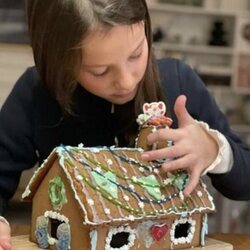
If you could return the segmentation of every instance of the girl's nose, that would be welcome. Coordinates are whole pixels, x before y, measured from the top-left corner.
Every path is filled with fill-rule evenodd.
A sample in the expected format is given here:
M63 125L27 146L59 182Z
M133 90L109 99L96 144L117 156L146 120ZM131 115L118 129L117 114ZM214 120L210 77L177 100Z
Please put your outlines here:
M118 89L126 91L130 91L134 89L134 79L133 75L131 71L125 68L125 69L120 70L116 77L115 81L115 85Z

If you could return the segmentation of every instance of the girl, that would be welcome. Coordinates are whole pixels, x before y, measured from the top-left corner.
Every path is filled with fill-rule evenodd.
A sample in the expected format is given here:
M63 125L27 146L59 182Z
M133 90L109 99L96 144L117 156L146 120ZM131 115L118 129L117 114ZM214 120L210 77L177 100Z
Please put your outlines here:
M0 193L2 205L14 194L22 171L33 166L37 161L41 163L55 147L61 144L76 145L83 142L85 146L98 146L102 145L133 146L138 127L136 123L136 118L145 102L162 101L166 103L173 121L172 129L162 129L148 136L148 143L151 144L158 140L170 139L174 141L174 147L143 153L142 157L149 160L173 157L177 160L162 164L164 171L171 171L179 168L186 169L190 175L190 180L184 192L188 196L198 183L200 175L208 172L214 186L227 197L240 200L249 200L250 176L250 151L230 129L227 121L197 75L185 64L174 59L155 60L152 48L152 38L149 15L145 0L27 0L28 22L35 63L35 67L28 68L17 82L2 108L0 115Z

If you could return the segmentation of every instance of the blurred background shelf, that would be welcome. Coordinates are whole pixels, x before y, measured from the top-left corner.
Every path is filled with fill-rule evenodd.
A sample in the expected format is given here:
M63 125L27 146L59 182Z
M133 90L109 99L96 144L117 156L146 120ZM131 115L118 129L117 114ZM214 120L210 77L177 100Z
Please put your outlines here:
M220 66L208 65L204 64L202 65L198 65L196 68L196 72L200 75L205 75L219 77L231 77L232 68L228 66Z
M222 110L228 117L231 124L238 124L233 127L239 135L250 145L250 103L250 22L250 1L246 0L241 0L237 1L231 0L147 0L152 20L153 35L154 41L153 45L157 58L168 57L174 57L186 61L198 74L208 87Z
M24 1L16 0L4 0L0 0L0 42L3 43L28 43L28 33L27 29L25 13L23 5Z
M200 15L205 16L203 15L214 16L226 16L235 17L236 13L234 11L219 9L213 8L215 9L207 9L201 6L197 6L185 4L185 2L192 2L190 1L183 1L184 4L179 4L181 3L174 4L175 1L167 1L147 0L148 4L149 7L151 11L168 12L179 14L188 15L186 14L193 15ZM168 2L173 2L171 3L166 3ZM206 1L210 1L212 0L208 0ZM182 7L184 6L185 8Z
M164 42L155 42L154 45L155 49L170 51L190 52L191 53L209 54L224 55L228 55L232 56L233 54L233 48L222 47L218 46L213 46L213 47L205 45L201 45L183 44L176 44Z
M179 58L184 60L196 70L200 76L213 76L213 80L217 75L222 82L221 76L225 76L223 85L228 85L236 92L240 94L250 94L250 12L246 10L249 8L249 1L245 0L236 1L228 0L220 0L216 1L210 0L189 0L185 1L177 0L147 0L149 6L154 34L154 47L158 58L169 56Z

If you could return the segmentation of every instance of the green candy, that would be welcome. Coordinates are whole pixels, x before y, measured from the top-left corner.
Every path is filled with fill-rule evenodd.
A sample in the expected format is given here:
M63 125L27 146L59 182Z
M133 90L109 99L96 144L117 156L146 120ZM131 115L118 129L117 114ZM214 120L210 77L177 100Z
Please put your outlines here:
M162 196L161 193L159 186L160 186L155 176L153 175L148 175L150 176L142 177L137 179L138 183L140 183L141 186L146 189L148 193L157 199L160 200Z
M117 199L118 197L118 190L116 184L114 184L116 181L116 175L111 172L107 172L104 174L99 174L93 171L92 170L91 174L95 180L96 184L107 192L113 197Z
M57 210L61 210L62 206L66 203L67 203L66 193L65 186L61 178L62 177L57 176L50 180L49 184L49 188L48 195L54 209Z

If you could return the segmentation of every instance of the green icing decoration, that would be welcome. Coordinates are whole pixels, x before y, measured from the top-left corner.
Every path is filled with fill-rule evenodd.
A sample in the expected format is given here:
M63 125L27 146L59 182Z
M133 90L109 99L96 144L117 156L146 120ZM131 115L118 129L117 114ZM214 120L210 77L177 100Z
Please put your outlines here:
M148 175L150 176L142 177L137 179L141 186L142 186L146 189L148 193L157 199L160 200L162 197L160 189L161 188L157 188L160 186L155 176L153 175ZM156 187L151 187L154 186Z
M62 206L66 203L67 203L66 193L65 186L61 178L62 177L57 176L55 177L49 181L49 186L48 195L54 209L57 210L61 210Z
M113 196L111 197L118 198L118 190L116 184L112 183L115 182L116 182L116 175L111 172L107 172L104 174L100 174L93 171L91 173L93 177L95 180L96 184L106 191L107 192Z
M174 185L179 189L177 190L183 191L185 188L189 179L189 177L187 173L183 172L181 173L180 173L176 176L174 177L173 184Z

